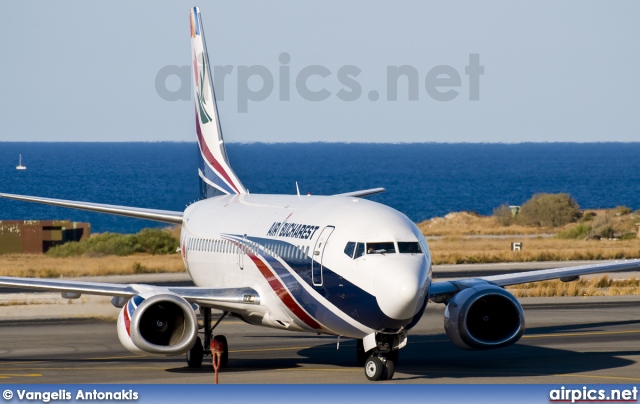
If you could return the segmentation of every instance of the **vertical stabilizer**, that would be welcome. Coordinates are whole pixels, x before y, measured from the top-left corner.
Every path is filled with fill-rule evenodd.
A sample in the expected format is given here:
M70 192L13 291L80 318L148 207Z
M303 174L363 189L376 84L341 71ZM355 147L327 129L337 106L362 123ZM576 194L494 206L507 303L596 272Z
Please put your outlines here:
M193 7L190 14L192 58L194 82L194 94L196 121L196 128L200 152L199 171L202 199L220 195L246 193L247 191L231 168L228 160L218 116L212 78L200 13L198 7Z

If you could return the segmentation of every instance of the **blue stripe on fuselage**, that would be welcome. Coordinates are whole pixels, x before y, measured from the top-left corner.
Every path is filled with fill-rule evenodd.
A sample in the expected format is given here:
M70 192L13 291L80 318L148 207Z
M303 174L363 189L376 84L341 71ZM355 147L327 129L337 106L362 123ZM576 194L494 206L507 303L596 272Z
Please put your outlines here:
M351 318L368 327L378 331L395 332L412 322L413 318L402 320L393 319L385 315L378 306L376 297L370 294L323 265L323 286L313 286L311 275L312 260L308 255L301 259L289 257L279 257L314 290ZM327 313L334 314L311 295L281 263L269 253L264 256L294 296L307 311L321 322L324 322L319 316L326 317ZM262 246L269 244L277 247L298 248L294 245L285 241L254 237L247 237L247 239Z
M297 302L312 317L328 329L335 334L354 337L362 336L363 332L346 321L326 307L311 295L297 280L290 271L286 269L278 259L273 255L264 250L265 245L261 243L263 250L256 252L275 272ZM244 244L256 253L254 246L246 244L246 240L256 243L256 239L250 238L244 239L236 235L223 235L231 238L236 242Z

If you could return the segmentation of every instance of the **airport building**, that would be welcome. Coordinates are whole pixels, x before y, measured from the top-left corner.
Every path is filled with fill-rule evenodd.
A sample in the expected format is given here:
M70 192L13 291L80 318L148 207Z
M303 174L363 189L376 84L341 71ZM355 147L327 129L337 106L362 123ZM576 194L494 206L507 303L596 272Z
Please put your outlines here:
M51 247L71 241L79 241L88 238L90 234L90 224L82 222L73 222L66 220L0 220L0 254L5 254L16 253L39 254L47 252Z

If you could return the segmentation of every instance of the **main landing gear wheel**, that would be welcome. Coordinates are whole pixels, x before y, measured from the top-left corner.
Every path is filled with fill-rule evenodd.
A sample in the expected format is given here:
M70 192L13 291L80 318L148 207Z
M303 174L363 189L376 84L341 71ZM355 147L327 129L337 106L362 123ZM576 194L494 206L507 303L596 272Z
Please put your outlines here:
M197 337L196 341L193 347L186 353L186 357L187 363L189 368L200 368L202 364L204 355L204 351L202 343L200 337Z
M220 358L220 367L225 368L228 366L228 346L227 339L222 335L213 336L213 331L221 321L225 318L228 313L225 311L212 327L211 324L211 308L200 307L200 312L202 316L203 324L202 326L204 335L204 345L200 337L197 337L195 344L186 354L187 363L189 368L200 368L202 364L204 355L205 356L211 355L211 341L216 340L222 344L224 351Z

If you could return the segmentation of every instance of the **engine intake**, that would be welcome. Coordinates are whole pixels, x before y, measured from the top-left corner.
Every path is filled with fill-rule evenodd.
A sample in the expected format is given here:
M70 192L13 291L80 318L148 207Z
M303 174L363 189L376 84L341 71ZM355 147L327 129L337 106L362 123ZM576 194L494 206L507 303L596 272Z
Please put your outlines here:
M524 333L525 325L524 315L521 305L514 296L502 288L489 284L480 284L475 286L464 289L458 293L449 301L444 314L444 326L449 339L457 346L464 349L487 349L503 347L517 342Z
M118 335L121 342L128 350L137 353L148 353L170 355L184 353L192 347L197 337L198 326L197 319L194 309L186 300L176 294L162 294L140 295L133 298L123 307L118 320Z

